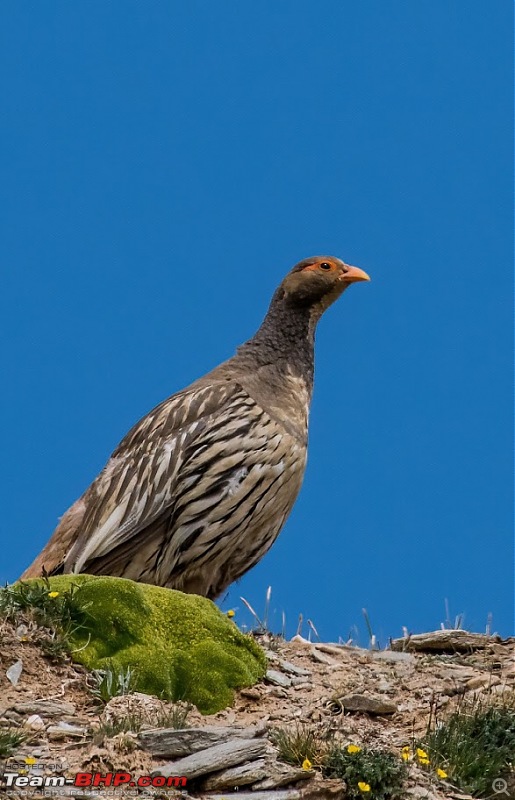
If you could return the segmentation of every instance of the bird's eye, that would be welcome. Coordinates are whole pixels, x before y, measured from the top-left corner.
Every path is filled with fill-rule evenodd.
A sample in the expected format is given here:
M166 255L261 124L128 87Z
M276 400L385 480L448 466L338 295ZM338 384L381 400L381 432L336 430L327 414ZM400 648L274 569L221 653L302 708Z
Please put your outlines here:
M323 262L319 264L320 268L321 269L325 270L329 270L333 267L332 266L330 263L326 262Z

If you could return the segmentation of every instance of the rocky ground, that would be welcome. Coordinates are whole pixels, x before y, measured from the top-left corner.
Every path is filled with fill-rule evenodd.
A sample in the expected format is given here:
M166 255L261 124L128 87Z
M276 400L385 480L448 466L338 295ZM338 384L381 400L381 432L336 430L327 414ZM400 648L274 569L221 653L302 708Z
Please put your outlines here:
M398 753L425 732L432 702L442 715L465 695L498 695L515 690L514 641L447 630L392 643L392 650L374 651L343 645L312 643L298 637L289 642L264 636L259 639L270 661L266 680L239 693L233 706L207 718L191 709L185 731L173 728L182 709L149 696L136 694L114 698L102 706L92 693L91 675L68 659L54 662L42 653L36 629L0 623L0 731L23 731L28 737L1 766L0 773L25 769L28 776L58 775L71 776L79 772L129 772L135 775L188 776L188 789L179 793L173 789L99 789L97 795L69 786L51 790L54 797L160 797L229 798L236 789L238 800L307 800L317 798L345 799L346 791L342 781L322 779L316 768L293 767L280 761L270 738L270 729L308 724L322 736L331 735L345 745L384 747ZM443 779L436 778L430 768L411 762L408 797L436 800L466 798ZM47 797L37 788L5 787L5 780L0 797Z

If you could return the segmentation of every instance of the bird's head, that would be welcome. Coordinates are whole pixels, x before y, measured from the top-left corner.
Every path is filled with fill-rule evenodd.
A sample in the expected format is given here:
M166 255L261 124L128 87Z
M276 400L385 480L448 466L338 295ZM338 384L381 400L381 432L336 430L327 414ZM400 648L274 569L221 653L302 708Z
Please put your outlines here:
M308 307L312 310L312 314L317 318L334 302L351 283L361 281L369 281L370 279L366 272L356 267L348 265L341 260L333 256L316 256L302 260L296 264L283 281L280 288L283 292L283 300L287 305L301 307Z

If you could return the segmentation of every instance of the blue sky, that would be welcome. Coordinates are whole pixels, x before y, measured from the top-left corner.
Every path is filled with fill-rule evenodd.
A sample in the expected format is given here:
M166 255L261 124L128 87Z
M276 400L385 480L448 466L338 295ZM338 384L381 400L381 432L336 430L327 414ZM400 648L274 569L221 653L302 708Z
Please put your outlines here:
M491 611L494 630L513 634L512 455L512 170L511 3L389 0L248 2L30 2L3 3L0 30L4 83L2 106L3 283L0 306L3 323L3 485L1 581L14 580L45 543L59 517L90 483L128 428L151 407L227 357L257 329L276 284L297 260L316 253L332 253L367 270L373 282L352 287L319 324L308 468L301 496L277 543L264 560L231 591L222 606L237 608L237 620L248 621L240 594L261 612L268 584L272 586L272 627L278 627L284 609L289 633L294 633L299 612L311 618L325 640L354 635L367 642L361 609L366 607L379 639L439 627L447 597L452 614L465 612L465 625L481 631Z

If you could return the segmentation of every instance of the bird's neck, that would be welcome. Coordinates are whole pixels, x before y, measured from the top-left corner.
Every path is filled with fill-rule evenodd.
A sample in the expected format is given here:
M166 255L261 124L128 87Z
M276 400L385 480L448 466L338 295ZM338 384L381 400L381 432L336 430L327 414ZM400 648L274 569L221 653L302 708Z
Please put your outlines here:
M283 291L280 287L273 296L268 312L256 334L239 348L235 358L239 362L257 369L265 380L271 380L270 391L289 391L295 386L295 382L304 384L308 403L311 397L314 369L314 343L316 322L310 306L299 307L288 304L285 300Z

